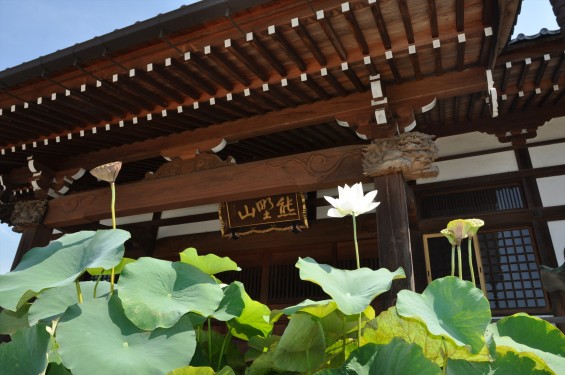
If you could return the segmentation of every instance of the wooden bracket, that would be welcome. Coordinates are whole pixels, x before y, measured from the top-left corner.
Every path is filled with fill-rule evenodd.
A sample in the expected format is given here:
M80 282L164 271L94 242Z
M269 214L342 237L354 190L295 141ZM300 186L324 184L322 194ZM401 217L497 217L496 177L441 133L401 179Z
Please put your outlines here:
M220 152L227 144L226 140L222 138L215 138L202 141L196 144L191 144L191 147L185 149L182 145L170 148L163 149L160 154L168 160L179 159L186 160L195 158L199 154L204 152L211 151L214 153Z

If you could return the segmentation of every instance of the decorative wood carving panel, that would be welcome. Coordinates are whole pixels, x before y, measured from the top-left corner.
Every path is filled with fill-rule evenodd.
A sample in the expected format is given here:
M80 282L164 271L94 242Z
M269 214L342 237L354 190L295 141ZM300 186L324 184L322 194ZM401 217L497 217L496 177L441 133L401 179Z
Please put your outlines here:
M153 180L161 178L174 176L193 173L201 171L224 167L235 165L235 161L232 157L228 157L224 162L217 156L213 154L202 153L196 155L194 158L185 160L186 159L174 160L166 163L159 167L157 171L153 173L147 173L145 176L145 180Z
M394 137L374 140L363 151L363 166L365 174L375 177L390 174L397 172L401 172L406 181L421 178L434 177L439 174L439 169L431 164L437 159L438 153L438 148L433 140L436 136L415 132L404 133Z

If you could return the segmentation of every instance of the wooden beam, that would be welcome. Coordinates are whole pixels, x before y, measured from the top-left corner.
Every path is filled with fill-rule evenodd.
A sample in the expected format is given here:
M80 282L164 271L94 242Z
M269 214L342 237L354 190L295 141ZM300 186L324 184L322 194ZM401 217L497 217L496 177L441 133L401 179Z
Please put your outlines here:
M332 121L341 114L371 110L371 92L367 91L346 96L299 106L295 108L285 109L248 118L223 123L167 136L84 154L65 160L61 160L57 167L59 172L79 167L90 169L101 164L117 160L128 162L160 156L161 151L178 147L197 148L200 143L213 139L223 138L232 142L254 137ZM484 69L476 68L458 72L447 73L439 77L434 77L387 87L387 96L391 107L406 107L416 102L435 97L441 99L457 94L463 95L482 91L486 89L486 80L476 79L484 74ZM304 83L313 85L314 81L308 77Z
M224 46L226 50L227 50L241 62L253 73L260 79L263 81L268 81L269 77L263 70L256 61L249 57L243 49L236 40L226 39L224 42Z
M348 56L347 52L338 36L333 27L330 20L325 17L323 9L316 12L316 16L317 20L320 24L326 35L332 44L336 52L339 56L342 61L346 60Z
M293 18L291 21L291 25L293 29L320 65L323 66L327 65L327 60L325 56L322 52L317 43L313 38L310 33L304 25L300 23L299 18Z
M272 37L274 39L278 42L285 51L287 55L297 66L299 70L303 72L307 70L307 66L295 49L288 41L278 26L273 25L268 28L268 32Z
M372 14L376 24L383 44L386 50L390 50L392 47L391 40L387 30L385 22L381 12L379 3L380 2L376 1L370 4Z
M368 55L369 51L368 45L364 36L361 28L358 22L354 13L350 8L349 3L342 3L342 12L349 25L357 43L357 44L363 55Z
M220 202L254 198L268 195L295 192L305 192L357 181L364 179L361 162L363 146L356 145L336 148L228 167L117 186L117 196L116 213L119 217ZM110 217L110 187L51 200L43 224L48 227L52 228L83 224Z

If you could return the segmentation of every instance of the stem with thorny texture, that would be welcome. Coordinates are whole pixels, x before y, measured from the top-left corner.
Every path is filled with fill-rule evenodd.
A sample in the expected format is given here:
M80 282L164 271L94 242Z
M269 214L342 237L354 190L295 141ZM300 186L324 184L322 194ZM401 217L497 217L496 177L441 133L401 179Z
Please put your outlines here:
M221 366L222 357L225 349L226 344L231 338L231 333L228 331L224 339L222 344L217 367L216 371L219 371Z
M116 229L115 207L115 195L116 197L115 189L115 183L113 182L109 185L111 185L111 205L112 225L112 229ZM110 289L110 294L113 294L114 290L115 270L113 266L111 270Z
M77 294L78 299L78 303L83 303L83 298L79 281L80 280L76 279L75 282Z
M358 245L356 229L356 218L354 213L352 213L353 227L354 243L355 247L356 263L357 269L360 269L360 261Z
M455 245L452 245L451 254L451 276L454 276L455 274Z
M212 342L211 323L211 319L209 318L207 319L208 331L208 352L210 367L212 364L212 345L211 340Z
M475 280L474 269L472 257L472 240L470 236L468 239L468 252L469 264L471 275L473 285L475 285L476 287Z
M459 277L462 281L463 278L462 273L462 260L461 247L460 242L457 246L458 258L458 271Z
M360 260L358 244L356 229L356 218L354 213L352 213L353 226L354 242L355 249L356 263L357 269L360 269ZM360 313L358 317L358 347L362 346L361 345L361 331L362 313Z
M94 287L93 294L93 298L96 298L97 296L97 288L101 279L102 275L103 274L99 274Z

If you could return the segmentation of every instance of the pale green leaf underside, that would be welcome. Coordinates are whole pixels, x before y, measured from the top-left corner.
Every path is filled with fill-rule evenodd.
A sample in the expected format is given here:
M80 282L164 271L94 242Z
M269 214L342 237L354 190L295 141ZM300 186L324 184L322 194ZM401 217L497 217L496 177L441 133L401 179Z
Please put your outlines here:
M184 315L189 312L194 312L204 316L208 316L214 313L219 306L224 294L220 286L212 277L193 266L179 262L172 262L150 258L140 258L136 262L128 264L121 275L118 283L120 294L126 316L141 329L150 330L160 327L165 328L173 326Z
M195 332L188 316L183 317L172 328L159 328L152 331L141 330L128 320L124 313L117 292L110 299L100 298L71 306L61 318L57 328L57 339L60 346L59 350L64 365L72 371L73 375L90 375L94 372L100 374L110 374L118 372L122 375L164 374L189 363L196 348Z
M405 278L404 271L400 268L393 272L383 268L376 271L366 268L362 268L354 270L343 270L335 268L325 264L319 264L313 259L308 257L303 259L299 258L296 267L300 269L300 279L313 282L321 286L324 291L333 298L341 311L347 315L358 314L364 311L373 300L377 296L389 290L394 279Z
M414 318L424 322L428 330L433 334L447 337L453 340L459 346L468 345L473 353L479 353L484 346L484 341L483 337L485 330L491 319L490 305L480 289L478 289L470 282L461 280L456 277L448 276L431 282L422 294L406 290L399 291L396 305L398 314L407 318Z
M121 230L101 230L96 232L81 232L70 235L66 235L53 242L45 248L36 248L31 250L24 257L21 264L13 271L5 275L0 275L0 306L15 312L18 307L44 289L67 285L74 282L87 268L100 267L107 269L112 267L119 263L123 256L124 250L123 243L131 236L128 232Z

